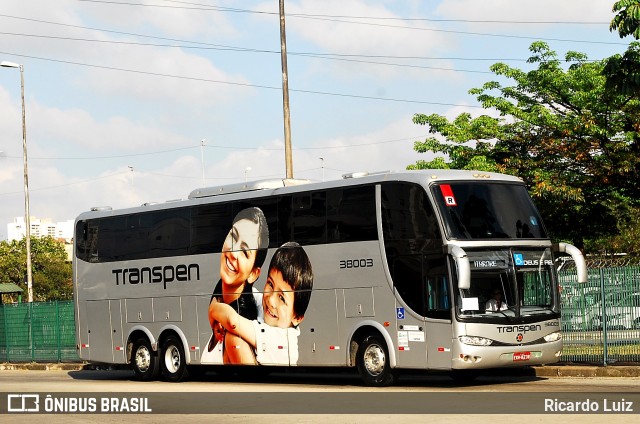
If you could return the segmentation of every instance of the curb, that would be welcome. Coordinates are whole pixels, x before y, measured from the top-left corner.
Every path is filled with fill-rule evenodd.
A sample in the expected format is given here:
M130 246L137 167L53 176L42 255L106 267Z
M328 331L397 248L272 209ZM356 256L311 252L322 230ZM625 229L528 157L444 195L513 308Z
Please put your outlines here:
M58 370L80 370L84 369L85 364L69 363L4 363L0 365L0 370L35 370L39 371Z
M584 377L588 378L601 377L621 377L636 378L640 377L640 366L617 365L601 366L587 366L566 365L562 366L543 366L533 367L535 371L536 376L547 377Z
M496 369L497 374L518 376L519 375L526 375L540 377L575 377L590 378L607 377L640 378L640 365L622 365L594 366L560 365L558 366L535 366L527 368L517 369ZM131 369L127 366L113 365L94 363L0 363L0 370L19 370L52 371L56 370L69 371L92 370L114 370Z
M130 367L126 365L122 366L118 365L114 365L94 363L36 363L33 362L29 363L0 363L0 371L5 370L19 370L48 371L59 370L68 371L91 370L111 370L130 369Z

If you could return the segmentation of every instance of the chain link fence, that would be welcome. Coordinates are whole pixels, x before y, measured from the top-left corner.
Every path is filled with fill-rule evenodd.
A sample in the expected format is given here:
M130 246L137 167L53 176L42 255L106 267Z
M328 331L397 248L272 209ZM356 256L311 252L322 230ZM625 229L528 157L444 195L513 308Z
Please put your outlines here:
M52 302L17 303L0 305L0 362L71 362L79 360L76 349L74 311L73 301L56 301Z
M563 362L590 363L605 365L616 363L640 363L640 266L634 265L615 267L597 267L597 265L610 265L612 261L589 262L588 282L581 284L577 283L574 270L568 269L560 272L562 323L564 345L562 358Z

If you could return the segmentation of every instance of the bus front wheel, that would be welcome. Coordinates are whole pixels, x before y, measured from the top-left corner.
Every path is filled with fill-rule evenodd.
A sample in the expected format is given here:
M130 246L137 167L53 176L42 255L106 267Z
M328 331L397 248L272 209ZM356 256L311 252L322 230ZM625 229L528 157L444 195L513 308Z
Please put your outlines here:
M175 382L185 381L188 377L188 370L183 346L180 340L176 336L172 335L165 339L162 345L160 359L160 367L162 376L166 381Z
M360 375L366 385L380 387L390 385L394 383L396 376L395 372L392 370L389 361L389 357L386 345L378 336L370 335L365 338L359 345L356 355L356 364Z
M158 377L159 371L158 362L158 358L152 350L149 340L143 337L136 339L132 346L131 357L131 365L138 381L149 381L154 380Z

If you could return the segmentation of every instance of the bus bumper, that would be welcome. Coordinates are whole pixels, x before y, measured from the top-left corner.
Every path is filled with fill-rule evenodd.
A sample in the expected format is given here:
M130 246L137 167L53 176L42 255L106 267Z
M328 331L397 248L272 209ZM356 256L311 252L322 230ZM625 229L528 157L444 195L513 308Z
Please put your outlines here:
M562 353L562 341L560 341L530 345L496 346L479 346L465 345L458 341L454 342L452 362L452 369L477 369L492 368L517 367L555 363L559 361Z

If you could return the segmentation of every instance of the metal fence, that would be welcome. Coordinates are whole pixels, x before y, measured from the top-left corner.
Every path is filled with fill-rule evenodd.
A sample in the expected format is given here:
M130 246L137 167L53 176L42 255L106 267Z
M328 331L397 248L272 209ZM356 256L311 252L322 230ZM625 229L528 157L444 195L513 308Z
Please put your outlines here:
M79 360L76 348L75 336L74 307L72 301L57 301L53 302L18 303L0 305L0 362L70 362Z
M640 362L640 266L625 266L627 267L593 268L588 269L588 283L577 284L574 270L560 272L562 310L562 324L564 345L562 358L563 362L607 364L619 363Z
M604 268L590 268L588 272L588 283L578 284L574 270L560 271L560 278L562 306L562 324L564 343L562 361L566 363L592 363L606 365L616 363L640 363L640 266L627 266ZM0 362L44 362L48 361L69 362L78 360L75 337L74 309L72 301L11 304L0 305Z

